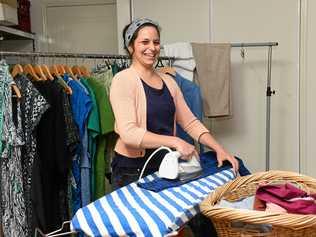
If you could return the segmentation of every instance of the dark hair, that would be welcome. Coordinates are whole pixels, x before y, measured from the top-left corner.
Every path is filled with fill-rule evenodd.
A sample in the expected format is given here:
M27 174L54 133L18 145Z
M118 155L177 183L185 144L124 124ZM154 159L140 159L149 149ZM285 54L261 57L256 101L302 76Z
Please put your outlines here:
M145 27L146 26L151 26L153 27L157 30L159 38L160 36L160 29L155 25L151 23L145 23L136 30L131 39L129 45L133 45L134 42L138 35L139 30ZM123 40L124 48L127 52L130 57L132 56L125 44L125 35L127 30L131 23L127 25L126 25L123 30L122 34Z

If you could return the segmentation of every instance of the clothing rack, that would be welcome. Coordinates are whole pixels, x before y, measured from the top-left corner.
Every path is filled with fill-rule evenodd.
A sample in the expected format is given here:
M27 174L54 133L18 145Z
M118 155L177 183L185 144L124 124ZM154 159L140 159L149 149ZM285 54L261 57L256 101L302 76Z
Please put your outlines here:
M270 128L271 106L271 96L275 94L275 90L271 90L271 83L272 53L272 47L278 46L278 42L257 42L255 43L231 43L231 47L237 47L241 48L252 47L268 47L267 75L266 94L266 152L265 168L267 172L270 168ZM20 52L0 51L0 58L9 56L26 57L35 57L46 58L44 57L53 58L70 58L93 59L118 59L129 60L129 55L109 54L98 54L76 53L70 53L48 52ZM167 60L169 67L173 65L174 61L179 60L189 60L193 58L187 58L173 57L161 56L158 60Z
M278 46L278 42L263 42L261 43L231 43L231 47L263 47L267 46L271 47L274 46Z
M231 43L231 47L238 47L242 48L247 47L268 47L267 77L266 98L267 103L266 104L266 170L269 170L270 166L270 119L271 99L271 95L275 95L275 91L271 89L271 78L272 56L272 47L278 46L278 42L263 42L261 43ZM97 54L75 53L70 53L48 52L18 52L0 51L0 58L15 56L17 57L44 58L46 57L51 58L70 58L93 59L129 59L129 55L107 54ZM35 229L35 237L40 236L52 237L55 236L62 236L76 232L70 231L63 232L64 227L70 224L70 221L64 221L61 228L51 233L45 234L38 228ZM171 67L173 62L177 60L188 60L193 58L189 58L169 57L163 56L158 58L161 60L168 60Z
M101 59L129 59L129 55L109 54L100 54L80 53L69 53L49 52L22 52L0 51L0 57L8 56L29 57L53 57L70 58L74 58ZM176 60L179 58L162 56L163 57L159 57L159 59L166 60Z
M270 168L270 127L271 107L271 96L275 94L275 90L271 90L271 78L272 58L272 47L274 46L278 46L278 42L268 42L264 43L235 43L231 44L231 47L242 47L240 48L249 47L268 47L268 53L267 70L267 74L266 95L266 161L265 168L267 172Z

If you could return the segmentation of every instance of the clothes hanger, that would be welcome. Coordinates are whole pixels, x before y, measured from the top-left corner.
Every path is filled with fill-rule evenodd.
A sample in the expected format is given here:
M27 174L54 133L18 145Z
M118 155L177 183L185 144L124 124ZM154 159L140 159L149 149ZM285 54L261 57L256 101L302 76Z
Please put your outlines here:
M44 73L40 65L36 65L35 64L34 69L36 73L40 78L40 80L47 80L47 78Z
M16 84L12 84L11 86L13 90L14 91L17 98L19 99L23 98L22 97L20 90Z
M56 66L60 75L64 75L66 72L66 71L63 65L61 64L57 64Z
M50 68L50 73L55 76L56 76L59 80L60 78L63 83L60 84L63 86L64 90L68 95L72 95L73 92L72 91L71 87L68 86L66 82L64 82L64 81L58 70L57 65L53 64Z
M80 69L83 75L83 76L88 77L92 76L91 75L91 72L86 68L87 67L83 65L79 67L81 68Z
M22 66L19 64L15 64L12 70L11 74L14 79L18 74L23 74L24 71Z
M23 70L26 74L30 74L33 78L34 80L39 81L40 81L40 79L35 72L35 71L32 65L30 64L26 64L23 68Z
M164 67L164 65L161 59L158 59L158 61L155 67L156 68L160 67Z
M50 68L50 72L52 75L59 76L60 76L60 74L56 65L54 64L53 65L52 64Z
M16 84L11 84L11 88L12 88L15 94L18 99L22 98L22 96L20 90Z
M50 72L50 71L47 65L45 64L44 64L40 66L43 72L47 79L52 80L54 80L54 78Z
M71 95L72 95L72 92L73 94L71 87L61 78L63 77L57 76L56 76L59 83L63 88L63 90L64 90L66 94Z
M105 59L104 61L107 67L107 69L111 69L111 61L110 63L109 59Z
M63 65L64 68L67 74L68 73L69 74L71 78L76 79L78 78L74 75L74 74L71 68L72 67L70 67L67 65Z
M176 71L174 67L164 66L165 67L158 68L158 71L163 73L165 74L169 74L173 76L176 76Z
M82 75L82 73L79 66L78 65L74 65L72 68L73 73L78 76L81 77Z

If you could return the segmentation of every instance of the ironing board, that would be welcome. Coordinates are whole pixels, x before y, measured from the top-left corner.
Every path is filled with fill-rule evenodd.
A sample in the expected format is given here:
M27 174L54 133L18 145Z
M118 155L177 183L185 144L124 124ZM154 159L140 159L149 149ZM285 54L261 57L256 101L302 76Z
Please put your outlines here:
M211 192L216 188L235 178L232 168L212 175L192 181L177 187L165 189L159 192L153 192L138 187L136 183L123 187L78 210L70 223L71 231L79 232L83 232L89 236L154 236L154 237L175 235L180 228L194 216L199 212L199 203ZM140 182L150 181L156 177L157 172L142 179Z

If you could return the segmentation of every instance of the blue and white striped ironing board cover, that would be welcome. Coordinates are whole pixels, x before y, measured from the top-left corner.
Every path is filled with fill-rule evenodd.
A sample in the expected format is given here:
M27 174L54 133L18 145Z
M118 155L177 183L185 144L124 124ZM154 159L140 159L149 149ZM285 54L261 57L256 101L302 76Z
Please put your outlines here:
M178 187L170 188L157 192L148 191L139 187L134 183L119 189L78 210L71 221L70 227L72 231L80 232L81 231L90 236L143 236L147 237L152 236L156 237L161 236L166 236L171 233L178 230L189 220L199 212L199 203L211 192L217 187L235 178L233 171L229 169L182 185ZM144 178L140 181L151 180L158 174L155 173Z

